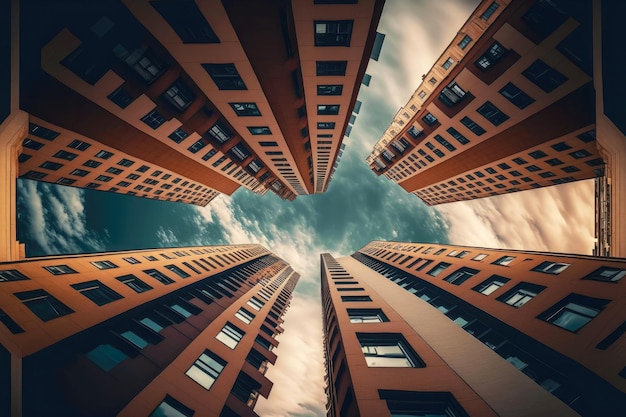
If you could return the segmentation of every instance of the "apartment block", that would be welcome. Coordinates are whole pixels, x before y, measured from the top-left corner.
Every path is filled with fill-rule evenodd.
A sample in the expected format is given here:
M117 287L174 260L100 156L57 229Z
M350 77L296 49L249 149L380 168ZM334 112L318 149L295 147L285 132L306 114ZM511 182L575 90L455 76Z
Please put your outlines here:
M322 292L328 416L439 416L456 417L479 416L577 416L618 415L626 403L626 370L623 352L626 345L625 298L626 259L434 244L373 241L350 256L336 259L330 254L321 255Z
M429 205L468 200L603 176L606 162L600 152L596 138L592 40L592 1L500 0L484 0L478 6L434 64L404 107L400 109L366 161L373 171L397 183L407 191L416 195Z
M171 248L31 258L20 261L0 263L0 382L4 388L0 396L0 415L15 416L63 415L68 416L257 416L253 409L259 395L267 397L273 384L265 375L268 366L276 361L277 335L283 332L281 323L299 276L286 262L259 245L219 246Z
M19 47L12 57L18 60L19 109L29 114L29 128L20 150L19 177L158 199L205 205L219 193L230 194L242 186L262 195L269 189L285 200L327 190L373 46L384 0L349 2L252 1L98 0L88 4L24 0L14 6L23 35L13 37ZM103 163L101 151L112 158ZM70 146L79 142L83 149ZM117 166L122 160L130 165Z

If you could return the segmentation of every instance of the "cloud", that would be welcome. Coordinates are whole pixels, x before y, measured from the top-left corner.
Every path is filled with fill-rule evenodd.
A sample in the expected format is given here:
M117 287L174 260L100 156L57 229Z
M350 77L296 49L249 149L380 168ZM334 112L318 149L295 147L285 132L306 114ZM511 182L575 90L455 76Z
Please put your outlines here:
M454 244L476 246L587 254L591 254L594 243L594 187L593 180L589 180L470 201L435 206L449 224L449 238Z
M87 228L84 194L83 190L77 188L61 186L28 180L18 180L17 187L17 195L18 219L28 223L28 227L23 229L18 226L18 239L28 241L27 250L29 256L68 253L75 253L101 251L106 248L106 235L100 236L93 231Z
M157 240L159 241L161 247L174 247L181 246L178 238L172 230L166 229L162 226L160 226L156 233Z

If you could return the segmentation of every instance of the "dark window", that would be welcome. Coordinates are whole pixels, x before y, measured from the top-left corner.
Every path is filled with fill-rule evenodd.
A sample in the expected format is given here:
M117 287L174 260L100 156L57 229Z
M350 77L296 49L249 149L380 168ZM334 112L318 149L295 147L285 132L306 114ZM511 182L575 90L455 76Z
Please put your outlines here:
M108 98L110 100L118 106L123 109L127 107L131 102L132 104L133 99L129 92L125 89L123 87L119 87L119 88L109 95Z
M340 106L338 105L317 105L317 114L320 115L338 115L339 113Z
M525 168L530 172L536 172L541 170L542 169L535 165L530 165Z
M232 62L227 64L202 64L202 66L207 72L220 90L248 90L244 82L241 78L234 64Z
M33 123L29 123L29 132L36 136L49 141L53 140L60 135L60 133Z
M498 3L494 1L490 5L481 16L481 19L486 20L486 21L492 16L494 12L498 9L499 5Z
M41 149L44 145L44 144L28 138L27 138L23 140L23 146L30 149L37 150Z
M96 51L91 49L87 44L82 44L69 55L60 62L63 65L90 85L96 84L105 74L109 70L109 66L106 61L105 54L101 54Z
M71 148L79 150L79 151L83 151L89 148L91 145L88 143L75 139L70 144L66 145Z
M551 0L538 0L527 12L522 18L531 28L543 38L547 37L567 19L567 14L562 10Z
M548 164L552 166L563 165L561 164L565 163L557 158L553 158L545 161Z
M501 296L497 298L497 300L517 308L521 307L531 300L547 287L530 283L522 282Z
M530 156L535 159L540 159L548 156L547 155L544 151L538 150L536 151L530 152L529 155Z
M522 165L527 163L527 161L522 158L518 157L516 158L514 158L513 161L514 162L519 165Z
M447 268L452 265L450 264L445 262L441 262L427 272L427 274L434 277L437 276Z
M447 276L444 280L445 281L455 285L460 285L467 280L478 273L480 271L470 268L464 267Z
M259 126L253 127L249 126L247 128L252 135L271 135L272 133L269 127L265 126Z
M194 411L167 394L165 398L159 405L150 415L149 417L193 417Z
M169 265L165 265L165 268L173 272L182 278L186 278L190 276L189 274L184 271L179 267L175 265L171 264Z
M234 135L225 125L225 124L219 121L204 134L212 137L220 143L224 143L230 139Z
M596 140L596 133L595 129L584 133L577 135L577 138L581 140L582 142L587 143L592 142Z
M185 44L202 43L220 43L219 39L204 17L201 11L193 0L185 0L181 1L169 0L155 0L150 2L151 4L167 22Z
M381 309L348 309L347 311L351 323L366 323L387 322L389 321Z
M196 153L207 145L207 143L205 139L204 138L200 138L187 149L192 153Z
M437 134L437 135L434 136L436 141L437 141L443 146L450 151L453 151L457 149L445 139L441 136Z
M459 48L460 47L463 51L472 40L471 36L465 35L462 39L458 44Z
M172 283L175 282L174 280L159 271L155 269L150 269L148 270L143 270L143 272L162 283L162 284L167 285Z
M154 56L151 50L147 50L140 56L135 56L134 54L124 60L145 82L150 83L157 79L162 74L166 67L156 56Z
M0 270L0 282L17 281L22 280L26 280L30 279L17 270L13 269L9 270Z
M549 66L541 60L536 60L532 65L521 73L545 92L549 93L568 80L564 75Z
M67 265L56 265L52 266L44 266L43 268L54 275L58 275L69 274L77 273L77 271L76 271ZM0 277L1 275L1 270L0 272Z
M42 168L44 168L49 170L53 170L55 171L63 167L64 165L59 163L48 161L46 161L39 166Z
M487 101L487 102L477 109L477 112L491 122L494 126L498 126L504 122L509 119L509 116L500 111L496 106L491 103L492 102Z
M557 304L538 316L538 318L560 327L569 331L576 332L587 324L603 310L609 302L609 300L589 297L577 294L571 294Z
M338 21L314 21L315 37L315 46L350 46L351 35L353 26L353 20L340 20Z
M36 290L15 293L14 295L19 299L38 317L43 321L47 321L75 312L50 294L43 290L40 289Z
M461 119L461 123L465 126L471 131L478 136L480 136L486 132L481 126L476 123L471 119L466 116Z
M421 119L429 126L435 125L434 124L438 121L436 117L430 113L426 113L426 115Z
M162 97L177 110L182 112L195 100L196 96L186 84L180 79L178 79L163 93L161 97Z
M250 408L254 407L256 400L258 397L258 391L262 385L243 372L240 372L234 384L232 389L231 394L237 398Z
M261 116L261 114L256 104L257 103L228 103L233 109L238 116Z
M343 86L344 85L317 85L317 95L323 95L338 96L342 94Z
M32 156L33 155L29 155L23 153L18 156L18 161L19 163L23 163L29 160Z
M450 392L420 392L379 390L380 398L386 400L387 406L390 413L391 417L469 417L469 416Z
M180 143L189 136L189 134L183 130L179 128L178 127L175 131L168 136L172 140L177 143Z
M0 322L4 324L11 333L15 334L24 333L24 330L9 316L1 309L0 310Z
M361 349L368 367L423 367L426 366L401 334L397 333L357 333L357 337L361 346Z
M143 122L153 129L156 129L164 123L165 123L165 119L163 115L160 114L157 110L153 110L143 117L141 119L142 123Z
M107 372L114 368L118 364L128 358L128 356L117 348L109 344L101 344L84 355L102 369Z
M466 93L456 82L452 82L447 86L443 88L439 96L439 100L441 100L446 106L451 107L463 99Z
M99 306L101 306L117 300L123 298L120 294L111 289L97 280L96 280L74 284L70 286L75 289Z
M357 296L341 296L342 303L343 302L367 302L372 301L370 297L366 295L363 296L359 295Z
M616 282L622 279L626 274L626 269L617 268L613 267L603 266L593 272L582 279L601 281L608 282Z
M347 61L316 61L316 76L344 76L346 72L347 65Z
M509 51L499 43L495 42L475 63L480 69L484 71L500 60Z
M335 122L318 122L317 124L317 128L320 129L327 130L336 128L335 127Z
M124 172L122 171L124 170L116 168L112 167L109 167L106 171L107 173L111 173L115 175L118 175Z
M142 173L147 171L151 168L149 166L143 165L135 171L139 172L143 172Z
M240 142L231 148L230 153L232 153L235 157L241 161L243 161L250 156L250 152L247 147L242 143L244 142Z
M116 277L118 281L126 285L134 291L140 293L153 289L153 287L147 284L132 274ZM140 262L135 262L138 263Z
M586 157L591 156L591 153L584 149L573 152L572 152L568 154L574 158L578 159Z
M90 172L85 170L79 169L75 169L69 173L71 174L69 175L81 176L79 177L84 177L90 173Z
M419 130L416 127L412 126L408 131L408 133L412 138L416 139L424 132Z
M517 87L512 83L509 82L498 92L519 108L523 109L536 101Z

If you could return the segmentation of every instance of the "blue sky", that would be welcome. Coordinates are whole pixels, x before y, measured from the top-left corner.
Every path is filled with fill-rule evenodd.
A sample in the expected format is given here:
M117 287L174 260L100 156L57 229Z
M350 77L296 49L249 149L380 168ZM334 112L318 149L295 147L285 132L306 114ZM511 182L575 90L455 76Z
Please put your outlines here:
M434 61L451 40L478 2L453 0L388 0L378 30L387 35L379 61L371 61L367 72L373 77L369 87L362 86L359 99L363 104L339 166L326 194L298 197L294 202L282 201L271 193L261 197L241 188L230 197L221 196L203 208L178 203L164 202L18 179L18 239L25 244L28 256L177 246L259 242L288 261L302 276L284 326L286 332L279 337L278 362L266 375L276 383L269 400L260 400L255 411L264 416L324 416L323 372L321 350L321 310L319 302L319 253L329 252L338 257L348 255L374 239L431 242L565 252L590 253L593 245L593 182L587 181L466 202L429 207L394 183L372 173L364 160L399 108L404 105Z

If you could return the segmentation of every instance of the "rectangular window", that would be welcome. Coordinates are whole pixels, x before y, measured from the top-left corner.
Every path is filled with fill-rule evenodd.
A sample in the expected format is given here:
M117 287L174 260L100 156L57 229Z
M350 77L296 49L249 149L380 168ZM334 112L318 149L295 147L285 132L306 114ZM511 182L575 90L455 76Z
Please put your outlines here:
M247 304L257 311L260 311L263 307L265 304L265 303L256 297L252 296L250 300L248 300Z
M71 161L77 157L78 155L74 153L61 150L57 152L53 155L53 156L57 158L66 160Z
M462 39L458 44L459 48L460 47L463 51L472 40L471 36L465 35Z
M169 265L165 265L165 268L173 272L182 278L186 278L190 276L190 274L189 274L184 271L179 267L175 265L171 264Z
M536 60L532 65L522 72L524 76L540 88L548 94L569 79L549 66L541 60Z
M370 297L366 295L362 295L364 296L358 295L360 296L341 296L341 297L342 302L367 302L372 301Z
M494 1L490 5L481 16L481 20L482 19L486 21L492 16L494 12L498 9L499 5L498 3Z
M480 69L484 71L493 66L497 62L501 60L506 54L509 51L496 41L475 63Z
M435 140L445 147L447 149L450 151L455 151L456 149L455 147L440 135L438 135L438 134L434 136Z
M521 307L531 300L547 287L524 282L522 282L501 296L497 298L497 300L517 308Z
M551 274L559 274L569 267L571 264L546 261L545 261L540 264L532 269L532 271L541 272Z
M204 352L185 373L188 376L207 390L210 389L224 368L228 364L223 359L206 349Z
M58 275L69 274L77 273L77 271L66 265L56 265L54 266L44 266L43 268L54 275ZM0 271L0 275L1 277L1 273Z
M75 289L99 306L101 306L117 300L123 298L120 294L111 289L97 280L96 280L74 284L70 286Z
M195 154L208 145L207 141L203 138L199 138L195 143L188 147L188 151Z
M23 140L23 146L30 149L34 150L38 150L42 148L44 144L34 140L28 138Z
M379 390L380 399L385 399L391 417L469 417L469 416L450 392L421 392L401 391Z
M388 333L378 334L356 333L368 367L424 367L425 365L421 360L402 335L398 333Z
M608 282L617 282L623 278L626 274L626 269L617 268L613 267L603 266L585 277L582 279L591 280L601 281Z
M447 86L443 88L439 96L439 100L441 100L446 106L451 107L455 105L465 97L466 93L456 82L452 82Z
M23 329L9 316L1 309L0 310L0 323L3 323L11 333L15 334L24 333L24 329Z
M471 268L463 267L451 274L444 278L444 281L448 282L455 285L460 285L478 273L479 271Z
M317 95L332 96L338 96L342 95L343 85L317 85Z
M149 417L193 417L194 411L167 394L165 398L159 405L150 415Z
M219 340L231 349L234 349L245 334L242 330L233 325L228 321L218 334L217 333L216 339Z
M123 87L120 87L106 97L121 108L124 109L133 102L133 98L129 92Z
M368 323L387 322L389 321L381 309L348 309L347 311L351 323Z
M340 106L338 105L317 105L317 114L320 115L338 115L339 113Z
M0 270L0 282L16 281L23 280L28 280L30 279L17 270L13 269L9 270Z
M434 124L438 121L436 117L430 113L428 113L421 119L429 126L435 125Z
M271 135L272 133L269 127L265 126L259 126L253 127L249 126L247 128L252 135Z
M314 21L315 35L315 46L350 46L351 36L353 25L353 20L323 21L318 21Z
M496 275L492 275L492 276L478 285L472 288L472 290L476 291L485 295L490 295L498 289L506 284L511 279Z
M106 59L93 48L86 44L82 44L74 50L65 58L60 63L90 85L95 85L105 74L110 69Z
M316 61L316 76L344 76L346 72L347 65L347 61Z
M576 332L587 324L603 310L610 300L594 298L572 293L557 304L537 317L538 318L572 332Z
M504 122L509 119L509 116L500 111L497 107L494 106L491 102L487 101L487 102L477 109L477 112L491 122L494 126L498 126Z
M317 124L317 128L321 130L327 130L334 129L335 127L335 122L318 122Z
M219 121L204 134L212 137L220 143L224 143L228 141L233 135L233 133L226 126L223 122Z
M242 321L247 324L250 324L251 322L255 317L255 315L244 308L240 308L235 314L235 318L236 317Z
M196 97L189 87L180 79L178 79L161 95L170 105L180 112L184 111L195 99Z
M155 130L159 127L164 123L165 123L165 117L158 112L157 110L153 110L140 119L143 122L150 127Z
M438 264L429 271L428 270L427 274L434 277L438 276L442 271L451 266L451 263L441 262Z
M234 63L227 63L225 64L201 64L202 66L216 84L219 90L248 90L244 82L240 76L236 68Z
M63 167L64 165L59 163L48 161L45 162L40 165L41 169L42 168L55 171Z
M501 257L492 263L492 264L496 265L507 266L516 258L513 256L505 256Z
M140 293L153 289L152 287L141 280L132 274L121 276L115 279L126 285L134 291Z
M112 369L118 364L128 358L128 356L115 347L109 344L101 344L92 350L86 353L85 356L106 372L110 371Z
M118 266L117 265L110 261L104 260L106 261L94 261L90 263L95 266L99 269L102 270L107 269L118 268Z
M150 269L148 270L143 270L143 272L162 283L162 284L167 285L172 283L175 282L174 280L159 271L155 269ZM158 260L156 258L152 257L154 260ZM147 259L150 260L152 259Z
M535 102L535 100L517 87L512 83L508 82L503 88L499 90L499 93L505 97L508 100L519 108L522 109Z
M228 103L238 116L261 116L261 114L256 104L256 103L249 102L247 103Z
M220 43L219 39L194 1L157 0L153 0L149 2L167 22L180 38L184 44Z
M471 131L478 136L480 136L486 132L481 126L476 123L471 119L466 116L461 119L461 123L465 126Z
M259 383L243 372L240 372L235 382L231 391L231 394L237 398L247 406L253 408L255 404L258 397L258 391L261 387L260 383Z
M448 69L451 67L454 62L454 59L450 58L448 58L442 65L443 68L447 70Z
M44 290L35 290L31 291L13 293L20 300L38 317L43 321L48 321L74 312L74 311Z

